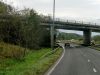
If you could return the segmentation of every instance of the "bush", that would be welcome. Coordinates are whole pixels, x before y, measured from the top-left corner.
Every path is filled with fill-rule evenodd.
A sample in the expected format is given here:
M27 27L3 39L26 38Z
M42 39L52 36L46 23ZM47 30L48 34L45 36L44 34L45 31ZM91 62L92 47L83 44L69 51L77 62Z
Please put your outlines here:
M1 41L12 44L17 45L28 48L33 49L40 49L42 47L50 47L50 34L49 30L48 30L44 28L41 28L43 27L39 24L42 22L39 22L43 19L46 19L39 16L41 15L38 15L38 13L32 9L25 9L21 11L20 10L21 14L19 12L15 11L10 11L10 14L9 11L6 15L2 14L4 13L3 11L1 15L0 16L0 41ZM9 6L10 9L15 9L13 8ZM4 4L2 5L6 6L8 5ZM3 9L7 10L6 8Z
M0 56L2 57L9 58L13 58L19 60L23 59L23 58L25 55L25 48L23 48L13 45L2 43L0 43L0 49L1 47L0 51L1 49Z

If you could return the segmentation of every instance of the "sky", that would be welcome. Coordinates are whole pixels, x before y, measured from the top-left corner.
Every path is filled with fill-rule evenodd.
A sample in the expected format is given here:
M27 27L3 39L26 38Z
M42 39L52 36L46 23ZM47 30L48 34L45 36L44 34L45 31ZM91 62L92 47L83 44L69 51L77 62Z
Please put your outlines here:
M91 20L100 19L100 0L56 0L56 17L69 18L85 20L89 19ZM38 12L39 13L41 13L46 15L50 14L48 15L52 15L53 0L3 0L9 3L11 3L11 5L13 5L21 9L24 7L28 8L32 8Z
M58 18L67 19L76 20L89 22L93 22L100 23L100 0L56 0L56 9L55 7L56 14L55 12L56 16L54 17ZM2 0L7 2L5 3L11 4L11 5L20 9L27 8L31 8L37 11L39 14L50 15L52 16L53 0L4 0ZM78 32L81 33L83 32Z

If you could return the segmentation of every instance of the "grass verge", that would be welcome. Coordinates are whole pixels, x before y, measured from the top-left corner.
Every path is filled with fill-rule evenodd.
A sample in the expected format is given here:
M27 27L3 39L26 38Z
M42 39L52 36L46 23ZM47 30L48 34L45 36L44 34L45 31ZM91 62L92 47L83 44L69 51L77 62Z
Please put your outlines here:
M0 63L0 75L43 75L44 74L46 70L48 70L49 67L58 59L62 52L62 49L58 48L55 52L56 53L50 53L51 52L50 48L45 48L37 51L33 50L35 51L31 51L29 50L27 55L25 56L23 61L19 61L11 58L0 58L0 60L2 60ZM49 53L47 55L44 54Z
M92 48L96 50L100 51L100 47L96 46L90 46L90 48Z

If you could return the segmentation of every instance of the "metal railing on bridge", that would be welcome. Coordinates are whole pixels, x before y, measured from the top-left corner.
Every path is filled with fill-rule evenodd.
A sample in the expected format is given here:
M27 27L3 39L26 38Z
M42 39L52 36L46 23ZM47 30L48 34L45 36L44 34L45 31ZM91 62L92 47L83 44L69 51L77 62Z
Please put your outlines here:
M82 21L76 20L69 20L56 18L55 21L55 23L59 22L59 23L63 22L62 23L74 24L83 25L87 25L96 26L100 26L100 24L99 23L91 22ZM47 19L49 18L42 20L42 23L52 23L54 21L51 19Z

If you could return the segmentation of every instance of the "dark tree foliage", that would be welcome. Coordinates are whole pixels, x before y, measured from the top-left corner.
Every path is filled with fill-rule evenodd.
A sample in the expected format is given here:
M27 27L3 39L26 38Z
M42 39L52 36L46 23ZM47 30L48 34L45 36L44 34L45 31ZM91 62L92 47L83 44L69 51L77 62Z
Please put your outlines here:
M2 14L7 13L7 5L2 2L0 2L0 14L2 13L4 13Z
M5 4L5 3L0 1L0 14L11 14L11 13L14 9L9 5Z
M0 18L0 37L0 41L2 41L13 44L22 46L27 48L34 49L38 49L42 47L50 47L50 33L48 29L44 28L40 25L40 21L44 19L45 18L41 17L32 9L31 10L29 9L25 10L27 9L20 11L11 11L15 9L10 6L9 5L9 9L10 11L8 12L5 6L7 6L7 5L1 2L0 3L1 5L2 3L2 9L0 6L0 13L1 13L0 17L2 16L2 18ZM5 13L7 14L4 14Z
M50 38L49 35L50 37L49 31L41 27L40 24L41 17L38 15L37 14L34 10L29 10L30 14L29 12L29 16L28 14L26 18L25 17L26 24L25 22L24 26L22 26L23 33L22 31L23 35L22 33L23 37L23 41L24 39L23 44L25 46L28 46L29 48L33 48L37 49L45 46L47 47L51 44L47 44L50 43L49 38ZM24 44L25 42L27 44L25 45ZM48 42L47 40L48 38Z

